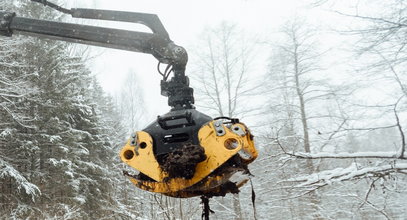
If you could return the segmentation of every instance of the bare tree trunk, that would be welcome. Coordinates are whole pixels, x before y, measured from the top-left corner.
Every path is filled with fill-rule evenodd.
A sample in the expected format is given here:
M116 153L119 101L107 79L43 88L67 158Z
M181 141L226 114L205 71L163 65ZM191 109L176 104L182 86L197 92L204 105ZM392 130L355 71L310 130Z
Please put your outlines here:
M298 50L299 44L297 41L297 34L294 29L292 33L292 38L294 49L293 53L294 59L294 73L295 87L297 95L299 102L300 113L301 117L301 121L303 132L303 140L304 150L307 154L311 152L310 148L309 127L308 129L307 117L305 107L306 109L304 98L304 93L300 80L301 71L299 68L300 63L299 62L299 55ZM316 219L321 219L319 212L319 206L320 200L318 196L314 190L313 192L309 193L310 208L313 212L312 217ZM314 171L314 167L313 163L311 159L306 159L306 170L308 174L312 174ZM306 211L308 210L303 210Z
M237 220L241 220L243 219L241 207L240 201L239 194L233 194L233 206L235 214L235 218L233 219Z
M298 46L294 37L295 50L294 48L294 66L295 70L294 74L296 89L297 95L300 103L301 121L303 130L303 134L304 148L305 152L310 153L310 145L307 120L305 109L304 95L302 90L301 90L299 77L300 73L298 67L298 54L297 52Z
M215 89L216 95L215 93L216 101L217 105L220 116L223 116L223 110L222 103L220 99L221 95L218 83L218 79L217 79L215 67L216 66L215 62L216 63L213 51L212 44L210 39L208 39L208 46L210 53L211 73L213 82L214 82ZM211 96L209 91L207 91L207 95L210 96Z

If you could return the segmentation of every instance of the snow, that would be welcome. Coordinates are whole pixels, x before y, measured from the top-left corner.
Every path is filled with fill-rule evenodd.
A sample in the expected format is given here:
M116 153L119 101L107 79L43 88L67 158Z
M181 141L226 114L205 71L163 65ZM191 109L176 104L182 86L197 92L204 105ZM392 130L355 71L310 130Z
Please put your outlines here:
M381 173L388 172L396 172L404 170L407 170L407 163L398 163L390 164L379 166L374 166L370 167L360 168L359 169L360 165L356 163L352 163L351 165L345 168L338 168L330 170L327 170L312 174L293 178L286 180L286 182L302 182L295 186L297 187L318 186L329 185L334 182L340 182L350 180L375 176Z
M398 157L398 153L390 151L382 151L370 152L366 151L364 152L357 152L353 153L343 152L334 153L330 152L308 153L296 152L294 155L296 156L310 158L396 158Z
M12 134L13 130L14 129L9 128L5 128L0 134L0 136L4 138L4 137L9 136Z
M5 161L0 158L0 178L10 177L14 179L15 183L17 186L18 191L24 190L25 193L31 196L32 200L34 201L37 196L41 195L41 192L39 188L35 185L31 183L18 171Z

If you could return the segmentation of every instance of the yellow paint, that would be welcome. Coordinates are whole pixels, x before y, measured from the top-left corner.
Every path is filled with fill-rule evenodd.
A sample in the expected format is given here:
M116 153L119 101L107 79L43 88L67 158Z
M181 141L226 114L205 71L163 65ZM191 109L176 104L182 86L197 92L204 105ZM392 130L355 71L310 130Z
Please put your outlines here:
M240 123L236 125L243 129L243 130L246 134L243 138L242 136L243 146L242 150L247 154L251 156L247 159L242 158L243 162L246 164L248 164L252 162L258 157L258 153L255 147L254 142L251 138L251 134L250 131L244 124Z
M164 182L164 178L168 176L160 167L153 154L153 145L151 136L147 133L143 131L137 132L137 136L138 156L135 151L135 147L130 145L130 139L121 151L120 156L125 163L153 179L158 182L144 181L130 177L130 180L138 187L145 190L164 194L176 197L187 197L196 196L195 191L210 192L214 192L220 190L220 186L228 180L233 173L225 173L214 176L209 176L212 172L240 151L244 151L251 157L242 161L247 164L251 162L256 158L258 154L250 137L250 133L244 124L240 123L237 125L245 131L246 135L242 137L234 133L230 129L222 125L227 133L222 136L217 136L214 127L214 121L212 121L201 127L198 134L200 145L204 148L207 158L205 161L198 163L195 171L195 175L190 179L178 178L168 179ZM229 140L234 140L237 144L235 149L227 149L224 144ZM127 150L131 150L134 154L133 158L127 160L124 155ZM139 147L142 141L148 145L143 149ZM239 183L239 187L245 183ZM196 187L193 185L199 182Z
M123 147L120 153L121 160L130 166L139 171L145 174L156 181L162 181L165 176L168 176L161 169L159 165L154 156L153 149L153 142L151 136L147 133L143 131L140 131L136 133L137 137L136 145L138 145L138 150L137 148L138 156L135 151L135 146L131 146L130 143L131 140L128 140L127 144ZM128 160L124 157L124 153L128 150L133 151L134 155L132 159ZM146 146L143 150L140 146L142 142L146 143Z

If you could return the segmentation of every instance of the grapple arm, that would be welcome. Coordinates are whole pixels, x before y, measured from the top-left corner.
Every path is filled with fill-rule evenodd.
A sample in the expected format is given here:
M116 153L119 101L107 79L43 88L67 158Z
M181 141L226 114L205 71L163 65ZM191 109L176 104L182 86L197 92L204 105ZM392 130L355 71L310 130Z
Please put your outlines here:
M75 8L69 10L72 17L81 18L127 22L143 24L152 30L152 33L141 32L102 27L60 22L21 17L17 17L15 13L11 12L0 11L0 35L7 36L11 36L14 34L31 35L71 42L124 50L151 54L162 63L169 64L174 64L185 67L188 59L187 54L184 48L176 45L171 41L167 32L159 19L157 15L142 13L102 10Z

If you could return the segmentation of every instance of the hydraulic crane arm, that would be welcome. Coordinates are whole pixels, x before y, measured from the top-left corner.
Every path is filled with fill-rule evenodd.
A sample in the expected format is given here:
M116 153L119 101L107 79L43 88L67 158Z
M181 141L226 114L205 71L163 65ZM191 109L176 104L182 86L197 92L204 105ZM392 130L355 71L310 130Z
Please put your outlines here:
M173 43L163 25L157 15L144 13L103 10L78 8L68 9L61 9L65 13L69 14L73 17L80 18L115 21L136 23L144 25L151 29L152 33L133 31L111 28L77 24L35 19L31 18L19 17L13 12L0 11L0 35L9 36L16 34L28 35L71 42L117 49L151 54L161 63L171 65L174 76L171 80L167 80L168 75L163 74L163 79L161 83L161 94L168 97L168 104L175 109L193 108L194 99L193 94L193 89L189 87L189 81L185 74L185 70L188 59L187 51L184 48Z
M15 13L0 11L0 35L6 36L10 36L14 33L18 34L38 36L47 38L60 40L77 43L131 51L151 54L162 63L176 65L185 68L188 59L187 54L184 48L176 45L171 41L167 32L158 17L153 14L104 10L74 8L69 10L72 17L81 18L104 20L127 22L143 24L152 30L153 33L148 33L101 27L69 23L42 20L20 17L16 17Z

